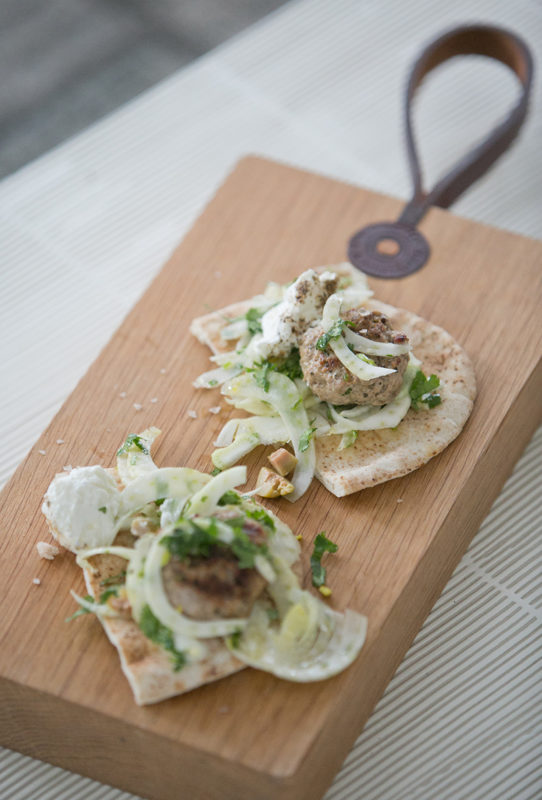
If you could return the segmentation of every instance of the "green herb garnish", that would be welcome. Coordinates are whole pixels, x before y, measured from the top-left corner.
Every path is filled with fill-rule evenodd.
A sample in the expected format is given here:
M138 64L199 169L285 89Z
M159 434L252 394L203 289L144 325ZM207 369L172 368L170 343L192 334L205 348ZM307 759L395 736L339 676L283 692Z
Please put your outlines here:
M102 506L101 508L100 506L98 510L102 513L107 513L107 508L106 506Z
M309 447L309 445L317 429L315 427L311 427L304 431L301 435L299 441L299 450L302 452L306 451Z
M366 363L370 365L375 366L375 361L370 358L366 355L362 353L356 353L357 357Z
M227 544L218 538L218 527L214 518L207 518L204 525L195 519L185 520L180 520L179 525L172 534L162 539L164 545L173 556L185 561L191 558L208 558L215 549L229 549L237 557L240 569L253 568L256 555L266 555L268 551L266 544L255 544L242 528L245 518L241 515L232 519L222 520L233 529L233 540Z
M263 309L251 308L245 313L245 318L247 322L247 327L249 332L254 335L255 334L262 332L261 318L266 311Z
M218 385L218 380L214 379L212 379L208 381L208 385L211 387Z
M118 583L123 581L126 576L126 570L124 570L119 573L115 575L111 576L100 581L100 586L107 586Z
M117 456L127 453L131 450L138 449L145 454L148 455L149 451L143 442L142 438L136 434L129 434L121 448L117 452Z
M442 402L441 396L435 390L439 387L440 383L439 377L434 374L427 378L422 371L418 370L415 375L410 389L411 405L414 409L419 409L419 403L424 403L430 408L437 406Z
M109 598L118 596L118 587L113 587L115 588L108 589L101 594L99 599L99 603L102 604L106 603Z
M340 318L332 325L330 329L319 337L316 343L316 348L322 351L326 350L329 344L330 340L339 338L342 334L343 330L347 326L351 328L354 327L354 323Z
M274 607L271 607L266 609L266 613L268 617L269 620L272 621L276 620L279 618L279 614L278 610Z
M80 606L80 608L72 614L72 615L65 619L65 622L69 622L76 618L89 613L93 613L90 610L83 606ZM88 602L94 603L94 598L90 595L86 595L83 599Z
M163 625L153 613L148 605L144 605L139 622L139 626L144 635L152 641L163 648L171 654L174 671L179 671L186 665L187 661L186 654L182 651L177 650L175 646L173 633L170 628Z
M236 650L239 646L240 640L242 635L242 631L240 630L236 630L231 634L229 638L230 646Z
M245 510L245 515L250 518L265 525L273 532L275 531L275 523L271 516L262 508L256 508L254 509L249 509Z
M292 380L304 377L300 363L300 356L298 347L294 347L286 359L274 363L274 369L278 372L282 373Z
M221 497L218 502L218 506L231 505L240 505L242 502L241 498L238 493L233 490L227 490Z
M329 540L326 536L324 532L317 534L315 539L313 552L310 558L310 563L312 574L312 582L313 586L318 587L323 586L325 582L326 570L321 563L321 559L325 552L334 553L338 550L338 545Z
M252 372L257 385L264 389L265 393L269 391L270 386L268 374L273 370L273 365L268 361L263 361L254 365L254 367L246 370L248 372Z

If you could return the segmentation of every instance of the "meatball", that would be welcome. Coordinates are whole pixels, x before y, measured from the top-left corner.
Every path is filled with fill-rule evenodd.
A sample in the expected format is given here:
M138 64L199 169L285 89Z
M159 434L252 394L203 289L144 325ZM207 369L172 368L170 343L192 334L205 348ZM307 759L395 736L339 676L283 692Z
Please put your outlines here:
M218 544L211 551L208 557L201 557L182 560L173 556L169 562L162 570L164 588L170 602L176 608L180 606L186 616L199 620L209 620L219 618L241 618L249 615L256 600L263 590L266 584L265 580L255 568L240 568L238 560L228 547ZM254 543L261 544L265 541L265 533L261 525L254 520L246 519L243 525L243 530ZM234 508L223 507L214 515L223 519L238 517L240 513Z
M345 368L329 347L324 352L316 348L317 339L325 332L320 324L316 324L307 329L300 342L300 361L304 379L314 393L322 400L338 405L355 404L381 406L395 398L401 387L408 360L408 353L391 357L381 356L371 356L376 365L396 370L396 372L368 381L362 381ZM408 342L407 336L403 333L393 331L387 317L379 312L359 308L343 313L342 318L353 323L352 329L361 335L375 341L402 344Z

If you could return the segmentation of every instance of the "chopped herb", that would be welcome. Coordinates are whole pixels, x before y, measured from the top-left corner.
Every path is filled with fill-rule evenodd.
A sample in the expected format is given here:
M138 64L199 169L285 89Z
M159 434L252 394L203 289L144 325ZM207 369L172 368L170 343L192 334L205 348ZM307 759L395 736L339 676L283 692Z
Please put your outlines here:
M343 380L347 382L351 380L351 376L349 372L347 371L345 371L343 375Z
M208 381L208 385L211 387L215 386L218 384L218 380L214 379L212 379Z
M302 453L307 450L316 430L315 426L310 428L304 431L300 437L299 442L299 448Z
M275 607L271 607L266 609L266 613L270 621L277 620L279 617L279 613L278 611Z
M101 508L100 506L98 510L102 513L107 513L107 508L106 506L102 506Z
M415 409L419 409L419 403L424 403L430 408L437 406L442 402L440 394L435 391L440 386L440 379L434 374L427 378L422 371L418 370L414 378L410 388L411 406Z
M153 613L149 606L145 605L142 610L139 622L139 626L144 635L152 641L163 648L171 654L174 671L178 671L186 665L187 661L186 654L175 647L174 637L171 629L163 625Z
M295 410L302 405L303 401L304 400L300 397L292 407L291 411L292 410Z
M254 335L255 334L262 332L261 318L265 312L263 309L251 308L245 313L245 318L247 322L247 327L249 332Z
M85 614L91 613L91 611L82 605L77 611L75 611L72 615L65 619L65 622L69 622L76 618L81 616ZM83 599L88 602L94 603L94 598L90 595L86 595Z
M233 490L227 490L221 497L218 502L218 505L222 506L227 505L240 505L242 501L238 493Z
M348 387L343 393L342 392L343 396L349 395L352 391L353 390L352 387Z
M255 364L254 367L246 369L247 372L252 372L257 385L264 389L265 392L268 392L270 387L268 373L273 370L273 365L268 361L263 361Z
M338 319L331 327L330 329L319 337L316 343L316 348L322 351L326 350L329 344L330 340L339 338L342 334L343 331L346 326L353 328L355 323L342 319Z
M207 558L217 549L230 549L236 557L241 569L254 567L254 560L257 554L265 555L268 551L265 544L255 544L242 528L245 517L241 515L232 519L223 521L232 528L234 536L231 542L225 543L218 538L218 527L214 518L207 518L203 526L203 520L180 520L179 525L171 535L163 538L162 542L172 555L184 561L194 558ZM267 514L263 512L268 519L272 523Z
M310 563L312 574L312 585L318 587L325 585L326 570L321 563L321 559L325 552L334 553L338 550L338 545L329 540L326 536L324 532L317 534L314 544L313 552L310 558Z
M273 532L275 531L275 523L271 516L262 508L251 509L245 510L246 516L254 520L262 523L266 526Z
M118 596L118 587L114 587L103 592L100 596L99 603L102 604L106 603L109 598Z
M221 473L222 471L220 468L216 467L214 467L210 474L213 476L213 477Z
M107 586L121 582L126 576L126 570L124 570L119 573L115 575L111 576L100 581L100 586Z
M229 636L230 646L235 649L239 647L240 640L242 635L242 631L240 630L236 630Z
M166 499L165 497L161 497L154 501L155 505L158 507L159 507L164 503Z
M256 555L263 555L267 553L267 547L264 545L259 545L252 541L247 534L242 531L235 531L235 536L230 546L232 551L238 560L240 569L254 568Z
M304 377L300 363L300 355L298 347L294 347L286 359L276 362L274 365L275 370L285 375L292 380Z
M366 355L362 353L356 353L357 357L366 363L370 365L375 366L375 361L370 358Z
M121 448L117 452L117 456L127 453L131 450L138 449L145 454L148 455L149 451L143 442L142 438L136 434L129 434Z

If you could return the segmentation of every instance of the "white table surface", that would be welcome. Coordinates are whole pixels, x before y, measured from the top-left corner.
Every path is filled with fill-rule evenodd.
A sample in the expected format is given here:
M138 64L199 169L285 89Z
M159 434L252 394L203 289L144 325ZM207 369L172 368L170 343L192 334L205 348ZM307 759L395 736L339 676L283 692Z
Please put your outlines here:
M405 198L410 193L402 143L400 99L406 71L421 44L451 25L481 20L507 26L524 36L536 54L542 52L542 7L537 0L459 0L446 4L428 0L303 0L291 3L245 33L196 62L72 140L0 183L0 218L2 310L0 328L2 363L0 481L8 478L239 157L255 152ZM522 799L542 796L541 586L540 491L542 436L540 430L523 456L327 794L325 800L397 800ZM450 64L427 82L417 105L416 117L429 182L490 127L513 100L516 83L503 67L480 58ZM454 208L457 213L534 237L542 237L541 184L542 105L538 80L530 116L518 143ZM0 750L0 797L4 800L125 800L133 796L7 750Z

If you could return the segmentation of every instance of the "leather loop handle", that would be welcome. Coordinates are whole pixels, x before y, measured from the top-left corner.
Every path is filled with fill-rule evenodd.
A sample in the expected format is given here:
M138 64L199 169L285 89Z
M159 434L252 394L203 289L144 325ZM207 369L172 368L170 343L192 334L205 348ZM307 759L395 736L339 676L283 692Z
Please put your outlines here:
M407 151L414 192L412 198L405 207L398 221L409 226L416 226L431 205L447 208L498 159L516 137L526 116L533 75L533 59L527 46L518 36L506 30L481 24L452 29L428 45L413 65L407 85L404 109L406 132ZM412 124L412 103L415 92L427 74L436 67L454 56L471 54L488 56L505 64L515 73L521 83L521 94L515 106L503 122L492 131L489 136L466 155L427 193L423 190L421 170Z

